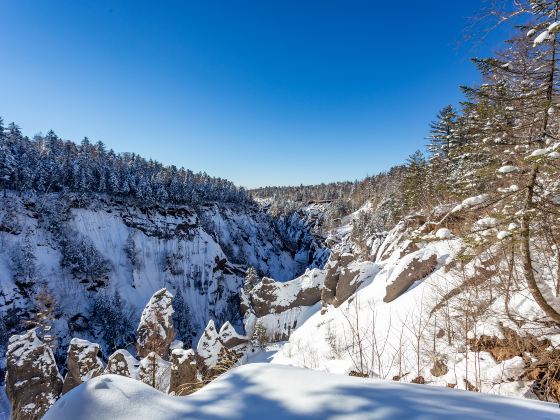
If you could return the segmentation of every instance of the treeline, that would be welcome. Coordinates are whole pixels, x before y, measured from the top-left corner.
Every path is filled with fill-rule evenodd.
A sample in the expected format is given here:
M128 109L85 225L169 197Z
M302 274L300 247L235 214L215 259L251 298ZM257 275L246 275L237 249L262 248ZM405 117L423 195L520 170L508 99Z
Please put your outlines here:
M20 127L13 123L5 127L0 117L0 188L19 191L54 192L104 193L132 197L146 203L154 202L180 204L193 204L212 201L234 203L246 202L250 199L245 190L224 179L212 177L204 173L194 173L190 170L173 166L165 166L158 162L145 159L133 153L116 153L112 150L107 150L102 142L91 143L86 136L79 145L71 141L59 138L52 130L45 135L36 135L32 139L22 134Z
M273 187L269 186L249 191L253 197L259 199L270 200L275 209L280 212L288 212L301 207L303 205L318 203L329 203L338 210L339 217L350 213L358 209L368 201L374 200L376 205L386 200L391 199L391 195L396 193L400 188L400 183L404 176L405 166L396 166L385 172L367 177L359 181L347 182L324 183L317 185L285 186Z

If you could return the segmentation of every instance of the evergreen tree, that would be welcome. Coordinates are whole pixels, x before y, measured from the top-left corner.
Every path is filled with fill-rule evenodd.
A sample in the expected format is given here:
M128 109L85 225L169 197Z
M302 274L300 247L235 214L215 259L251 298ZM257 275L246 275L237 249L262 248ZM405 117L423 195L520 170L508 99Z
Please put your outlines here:
M180 288L178 288L175 294L172 305L174 310L173 319L177 338L183 342L187 348L192 345L192 336L193 330L191 322L191 314L188 306L184 299L183 294Z
M31 233L27 230L23 243L16 245L12 252L11 268L15 284L17 285L24 296L28 296L32 286L37 280L36 259L31 241Z
M406 168L404 184L404 192L405 196L404 200L404 204L407 211L414 209L420 209L425 202L427 182L427 163L421 151L418 151L409 156L406 162Z
M244 285L243 287L246 294L248 295L253 288L255 287L259 280L259 278L257 272L255 268L251 266L247 269L244 280Z

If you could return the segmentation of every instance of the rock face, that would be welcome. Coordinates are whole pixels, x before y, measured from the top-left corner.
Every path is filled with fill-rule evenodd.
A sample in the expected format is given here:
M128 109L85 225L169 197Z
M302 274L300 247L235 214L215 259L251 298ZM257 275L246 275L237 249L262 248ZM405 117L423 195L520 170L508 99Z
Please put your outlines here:
M386 295L383 300L385 302L391 302L397 298L412 286L415 282L424 278L434 271L437 268L438 260L436 253L427 253L421 250L405 256L392 273L388 280L388 285L386 288Z
M323 289L321 293L322 306L333 305L337 308L352 295L361 284L356 281L358 277L359 271L352 270L348 267L354 259L353 254L343 254L340 256L333 254L328 266Z
M110 374L115 374L127 377L134 377L137 366L139 362L126 350L122 349L116 351L109 357L105 373Z
M194 384L197 380L197 362L195 352L191 349L187 350L181 349L176 349L172 351L171 358L171 374L169 392L178 395L185 395L182 389L185 385Z
M35 330L31 330L24 334L12 336L9 341L7 356L6 392L11 404L12 420L34 419L40 418L56 400L60 395L62 388L62 379L60 375L51 349L42 342L37 336Z
M136 345L138 356L142 358L146 357L150 352L154 352L164 359L168 358L170 346L174 340L175 334L172 319L173 312L172 303L173 296L164 288L154 293L142 313L140 323L137 330L137 343Z
M100 345L84 340L75 338L71 340L67 357L67 364L68 372L64 379L62 393L64 394L87 380L100 375L104 372L104 367L100 355Z
M281 283L269 278L265 278L252 290L252 305L255 315L259 318L268 314L279 313L296 307L311 306L318 302L321 297L321 290L323 283L319 270L312 270L291 281Z

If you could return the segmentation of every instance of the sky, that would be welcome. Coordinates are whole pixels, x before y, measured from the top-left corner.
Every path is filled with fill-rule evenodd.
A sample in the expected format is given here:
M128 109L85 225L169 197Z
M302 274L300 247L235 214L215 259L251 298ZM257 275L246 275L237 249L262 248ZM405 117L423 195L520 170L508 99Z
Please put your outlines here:
M249 188L268 185L295 185L359 179L403 162L409 154L425 146L429 123L441 107L461 100L460 85L478 83L478 77L469 57L487 55L500 46L505 30L493 32L486 38L471 30L476 42L462 42L470 18L479 14L484 1L414 0L386 1L331 0L235 1L148 1L0 0L0 114L6 122L15 121L29 136L52 129L61 137L79 142L85 135L119 152L135 152L147 158L222 177Z

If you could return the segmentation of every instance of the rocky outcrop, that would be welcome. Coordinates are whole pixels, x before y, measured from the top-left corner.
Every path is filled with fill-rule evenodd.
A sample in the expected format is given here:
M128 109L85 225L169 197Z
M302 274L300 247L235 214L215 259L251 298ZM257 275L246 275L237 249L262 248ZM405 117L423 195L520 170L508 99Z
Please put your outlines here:
M323 276L321 276L319 270L315 269L306 272L305 274L291 281L285 282L277 282L272 279L266 277L252 290L251 297L252 306L255 316L259 318L269 314L279 313L293 308L305 306L312 306L320 300L321 296L321 289L323 285Z
M234 328L229 322L225 322L220 329L219 334L220 340L226 348L231 349L238 347L243 346L247 344L249 340L244 336L237 333Z
M111 374L115 374L127 377L133 377L139 363L127 350L121 349L114 352L109 358L105 369L105 373Z
M31 330L24 334L12 336L9 341L7 356L6 392L11 404L12 420L36 419L41 417L61 394L63 381L60 375L51 349L37 337L35 330Z
M200 364L201 370L210 369L218 362L220 351L223 347L223 344L217 331L213 320L210 320L207 325L197 345L196 350Z
M68 371L64 379L62 393L65 393L89 379L98 376L102 374L104 370L104 366L100 357L100 347L97 343L92 343L86 340L75 338L71 340L67 355L67 365Z
M156 291L144 309L141 318L137 331L137 342L136 346L138 356L142 358L146 357L149 353L154 352L164 359L168 358L171 344L174 340L175 334L172 319L173 312L172 303L173 296L164 288Z
M171 374L169 392L176 395L185 395L184 391L193 385L197 380L197 358L195 352L191 349L187 350L181 349L176 349L172 351L171 358Z
M415 282L424 278L433 272L437 268L438 262L437 254L423 250L405 256L393 271L388 279L388 284L386 288L386 294L383 300L385 302L390 302L396 299L410 288Z
M354 294L360 285L357 281L360 270L353 270L348 267L354 260L353 254L344 254L340 255L332 254L332 258L327 267L327 272L325 277L324 286L321 293L321 300L323 306L333 305L337 308L345 301L353 294Z

